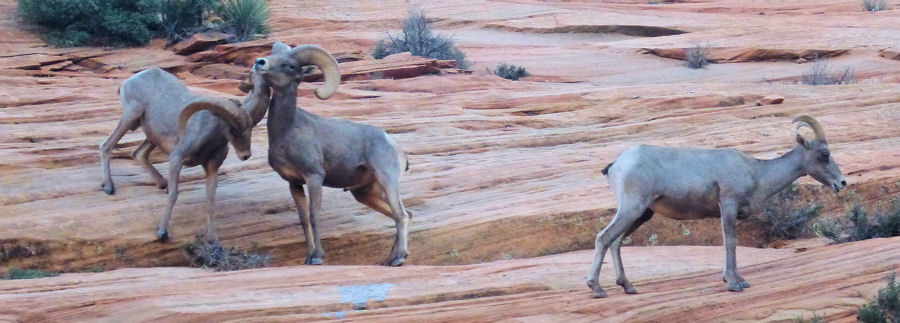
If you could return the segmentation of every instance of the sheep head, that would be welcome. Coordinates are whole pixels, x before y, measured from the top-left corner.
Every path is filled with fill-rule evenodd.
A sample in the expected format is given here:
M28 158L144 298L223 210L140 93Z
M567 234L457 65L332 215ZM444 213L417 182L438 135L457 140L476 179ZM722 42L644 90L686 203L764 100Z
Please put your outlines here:
M796 138L797 142L804 148L804 159L803 166L806 173L824 185L837 192L846 187L846 179L842 174L831 155L826 139L823 127L817 120L810 116L806 115L801 115L794 119L792 122L798 124L797 128L808 127L812 129L815 135L814 139L810 140L797 133Z
M235 150L236 153L241 160L246 160L251 156L250 145L250 140L253 123L248 112L241 108L240 103L234 100L226 100L209 97L199 97L185 107L181 112L178 124L178 134L179 138L184 138L188 121L196 113L202 111L208 111L214 115L226 121L228 130L225 133L226 138Z
M315 91L317 97L324 100L330 97L335 93L340 82L340 72L338 64L332 55L317 45L304 45L293 48L281 42L276 42L273 46L272 54L266 58L258 58L253 68L261 73L272 87L282 88L300 82L304 76L313 71L306 66L315 65L324 75L324 84Z

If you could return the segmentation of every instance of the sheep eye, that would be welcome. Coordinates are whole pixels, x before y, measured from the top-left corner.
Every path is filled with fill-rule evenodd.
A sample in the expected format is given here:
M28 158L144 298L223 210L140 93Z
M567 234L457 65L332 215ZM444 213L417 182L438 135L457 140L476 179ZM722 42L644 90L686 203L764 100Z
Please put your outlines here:
M827 151L820 153L820 160L824 161L828 161L829 159L830 153Z
M287 67L291 70L296 70L296 66L294 65L287 65Z

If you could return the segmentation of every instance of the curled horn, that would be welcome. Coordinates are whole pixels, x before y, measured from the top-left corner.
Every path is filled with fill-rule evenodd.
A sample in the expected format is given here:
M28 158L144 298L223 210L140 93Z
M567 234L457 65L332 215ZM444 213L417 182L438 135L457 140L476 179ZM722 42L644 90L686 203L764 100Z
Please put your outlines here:
M186 125L191 116L199 111L206 110L228 122L231 127L239 129L245 129L251 126L251 119L247 112L241 108L238 103L228 100L206 97L200 97L187 105L181 112L178 124L178 133L180 138L184 138Z
M335 93L340 82L341 75L338 64L334 57L324 49L316 45L302 45L292 49L290 55L297 61L298 66L315 65L324 73L324 84L315 91L317 97L324 100L330 97Z
M817 120L810 116L806 115L802 115L795 118L791 123L798 123L797 130L804 126L808 127L814 131L816 140L825 141L826 137L825 136L824 130L821 125Z

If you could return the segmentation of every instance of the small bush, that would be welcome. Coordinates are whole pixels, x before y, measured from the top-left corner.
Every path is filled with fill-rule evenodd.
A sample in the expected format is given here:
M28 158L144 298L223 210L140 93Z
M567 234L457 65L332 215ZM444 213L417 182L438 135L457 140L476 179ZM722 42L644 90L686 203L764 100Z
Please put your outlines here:
M193 242L182 245L181 248L191 265L191 266L205 268L214 268L218 271L228 271L257 268L267 267L271 256L261 252L256 248L246 251L238 250L234 248L227 250L219 243L212 243L204 241L198 237Z
M519 66L511 65L511 64L500 63L495 70L491 70L490 72L495 75L506 79L515 81L520 79L522 77L528 76L530 75L523 66Z
M851 67L845 67L843 71L839 72L834 72L829 69L828 62L823 59L816 58L815 62L810 66L809 70L801 75L801 80L804 85L828 85L851 84L855 83L855 73Z
M863 0L863 5L866 11L877 11L884 10L888 9L888 5L886 0Z
M271 14L268 4L266 0L223 0L217 11L218 14L223 20L221 27L224 32L234 35L233 41L245 41L254 39L259 34L268 33L269 29L267 22Z
M815 224L816 233L821 236L829 238L835 243L842 243L865 240L875 238L882 238L900 236L900 199L896 199L891 207L884 212L880 212L871 217L866 209L860 205L856 205L847 212L845 218L837 222L831 221L822 221Z
M92 45L102 45L125 46L145 44L154 36L159 26L157 0L18 0L18 14L27 21L48 29L44 40L53 46L64 47Z
M799 206L801 203L799 193L796 184L792 183L791 185L770 198L770 203L763 211L764 219L770 228L769 231L770 239L795 239L807 232L808 228L807 223L818 216L821 210L821 206L811 203L801 207Z
M392 45L390 41L386 39L382 39L377 41L373 49L372 54L373 58L377 59L381 59L387 56L392 54L391 49Z
M403 22L401 32L397 35L388 34L386 39L379 40L376 44L372 54L374 58L379 59L389 55L407 51L416 56L445 60L455 60L459 68L468 68L469 64L464 53L455 44L451 37L434 33L423 11L411 10Z
M13 268L8 271L4 277L4 279L12 280L23 279L33 279L49 277L57 276L59 274L44 271L36 270L32 270L16 268Z
M709 46L702 46L698 44L691 48L685 49L685 60L686 66L692 69L701 69L706 67L709 63L708 57L709 57Z
M817 314L814 314L813 318L807 319L801 315L795 318L794 322L797 323L826 323L825 319Z
M859 322L866 323L883 323L896 322L900 321L900 286L897 285L895 278L895 273L891 272L888 277L888 282L886 287L879 290L875 299L865 304L858 312L857 318Z

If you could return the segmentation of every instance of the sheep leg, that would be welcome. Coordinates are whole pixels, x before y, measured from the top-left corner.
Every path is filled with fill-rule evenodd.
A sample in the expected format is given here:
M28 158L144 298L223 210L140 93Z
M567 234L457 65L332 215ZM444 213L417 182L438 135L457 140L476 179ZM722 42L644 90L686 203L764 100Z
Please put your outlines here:
M643 205L635 206L620 206L615 217L609 225L596 235L594 258L588 280L586 282L587 286L593 290L594 297L601 298L607 297L606 291L601 288L599 282L599 275L604 257L607 250L615 240L625 233L640 217L647 206L645 202Z
M640 218L635 221L628 230L614 241L611 246L611 252L613 259L614 266L616 270L617 280L617 284L623 287L623 288L627 294L636 294L637 292L633 285L628 280L625 275L624 269L621 258L620 249L622 241L625 237L629 236L639 227L653 216L653 211L649 209L646 209Z
M170 237L168 231L169 222L170 220L174 205L177 199L178 193L179 176L183 165L183 159L180 152L173 152L169 157L169 162L170 166L169 173L169 180L168 187L169 187L167 208L165 213L158 226L157 235L158 239L163 242L168 241Z
M141 114L133 111L138 110L125 108L122 116L115 130L100 147L100 153L101 165L103 176L102 188L106 194L111 195L115 194L115 189L113 181L111 180L110 167L110 155L111 151L128 130L136 128L140 120Z
M310 225L310 219L308 211L309 207L304 188L302 183L289 183L290 187L290 191L295 203L299 215L300 223L303 228L307 245L307 249L308 255L305 264L321 264L323 259L319 258L317 263L314 261L314 252L316 249L316 243Z
M408 238L408 223L411 219L412 215L402 204L399 200L400 208L406 215L406 226L401 227L381 186L375 182L371 184L351 191L357 201L395 220L397 227L397 232L391 252L388 257L379 264L393 266L398 266L402 265L408 255L407 246L407 240L401 240L401 237ZM400 217L401 221L405 217ZM398 255L403 257L397 257Z
M325 254L321 240L317 230L317 218L322 209L322 198L323 176L319 175L313 175L305 178L309 191L309 225L315 245L314 249L307 259L306 264L311 265L315 265L323 263Z
M153 143L146 139L133 153L133 158L138 161L141 166L147 170L156 182L159 189L164 190L167 188L167 181L152 164L149 159L150 157L150 153L157 147Z
M729 201L721 201L720 205L721 221L726 257L723 279L726 283L729 291L740 292L750 285L743 278L739 276L737 272L736 255L736 238L735 233L738 208L736 203Z
M206 242L218 242L219 240L216 230L215 198L217 187L217 176L218 170L221 164L221 160L214 159L208 161L203 165L206 175L206 191L208 203L207 204L208 209L207 216L207 226L203 235Z

